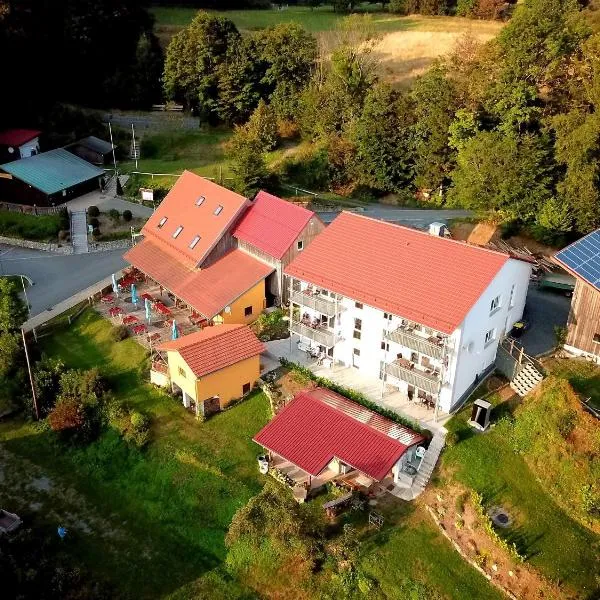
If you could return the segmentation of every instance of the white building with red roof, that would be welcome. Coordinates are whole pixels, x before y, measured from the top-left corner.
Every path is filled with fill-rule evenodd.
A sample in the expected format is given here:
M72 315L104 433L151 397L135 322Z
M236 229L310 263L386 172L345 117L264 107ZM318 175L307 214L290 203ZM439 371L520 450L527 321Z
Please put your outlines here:
M456 241L430 235L424 232L344 212L303 252L284 270L290 279L290 329L302 348L314 348L325 360L354 369L365 376L381 379L381 395L397 390L413 401L447 413L457 407L481 377L493 367L499 342L522 317L532 265L502 253Z
M42 131L27 129L8 129L0 132L0 161L5 162L29 157L38 154L40 151L39 138Z

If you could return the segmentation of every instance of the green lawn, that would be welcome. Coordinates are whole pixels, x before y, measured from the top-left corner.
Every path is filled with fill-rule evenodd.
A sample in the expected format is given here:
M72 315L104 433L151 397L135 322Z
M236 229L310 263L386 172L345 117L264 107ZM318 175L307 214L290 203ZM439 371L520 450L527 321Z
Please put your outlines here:
M59 214L51 215L40 215L26 214L10 211L0 211L0 235L10 237L45 242L56 242L61 226L61 218Z
M575 590L580 597L586 598L598 590L600 537L575 521L559 506L537 481L522 458L513 452L509 440L510 428L508 422L501 422L486 434L475 434L467 424L471 407L468 403L448 424L448 429L458 434L458 444L444 451L442 461L445 476L458 480L461 484L482 494L487 505L499 504L505 507L514 518L516 525L505 533L508 540L515 542L521 553L527 555L529 562L551 580L562 582ZM498 399L492 396L491 401L497 405ZM505 405L496 410L509 410Z
M134 597L162 597L201 577L219 565L225 556L224 536L234 512L260 489L261 481L254 461L259 449L250 439L269 418L268 404L263 394L255 394L245 402L201 424L177 402L147 383L147 361L144 350L133 339L114 344L109 338L111 325L91 310L85 312L73 327L44 340L44 349L48 354L62 358L68 366L80 368L98 367L111 383L115 394L153 417L153 442L144 454L127 446L112 430L87 447L65 450L54 445L50 436L29 423L9 422L0 425L0 438L8 450L41 466L55 484L72 485L93 508L95 517L103 516L114 535L107 536L95 531L88 536L80 532L73 535L73 555L88 567ZM60 512L61 506L44 507L34 518L40 527L49 526L43 516L47 508ZM65 501L63 511L73 516L71 507Z
M589 398L591 405L600 410L600 366L594 364L583 359L554 359L546 365L554 374L566 378L576 391L585 399Z

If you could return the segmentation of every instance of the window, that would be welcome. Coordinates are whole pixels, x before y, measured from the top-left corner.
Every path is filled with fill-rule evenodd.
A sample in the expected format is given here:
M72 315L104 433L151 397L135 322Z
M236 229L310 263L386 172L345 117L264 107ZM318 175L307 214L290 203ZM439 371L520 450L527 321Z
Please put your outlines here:
M490 329L485 335L485 343L486 347L488 345L495 340L496 334L496 330L494 329Z
M419 353L412 352L411 355L411 359L410 359L412 363L418 364L418 359L419 361L418 354Z
M179 226L175 231L172 236L174 239L178 237L182 231L183 230L183 226Z
M359 302L355 302L355 308L359 309L363 309L363 304Z
M303 240L299 240L297 243L297 249L298 251L302 251L304 246L304 244Z
M515 289L515 285L514 283L511 287L510 295L509 300L509 309L514 307L515 302L514 301Z
M501 296L499 295L494 298L491 303L490 308L490 314L493 313L500 308Z
M356 339L360 340L361 338L361 332L357 330L356 329L353 333L353 338Z
M334 349L335 348L331 347L327 349L327 354L329 357L333 357L334 353Z
M195 204L196 206L200 206L204 203L205 199L205 197L204 196L200 196L196 201Z
M162 228L164 226L168 219L167 217L162 217L159 222L157 226L158 228Z
M381 344L381 350L389 351L389 343L382 341Z
M200 240L202 238L198 235L196 235L192 240L189 246L190 249L194 249Z
M247 306L244 310L244 316L249 316L253 314L253 307L251 306Z
M250 392L251 388L251 384L249 383L245 383L244 385L243 383L242 394L243 395L244 395Z
M223 206L222 205L218 205L215 209L213 214L216 216L217 216L222 212L223 208Z
M391 321L393 315L390 313L384 312L383 315L384 320L386 320Z
M354 329L359 330L359 332L362 328L362 320L357 318L355 318L354 321Z
M178 367L178 373L181 377L186 378L186 374L185 370L181 367Z
M360 356L360 349L354 348L353 350L353 354L356 356Z
M600 344L600 333L595 333L593 336L593 342L596 343Z

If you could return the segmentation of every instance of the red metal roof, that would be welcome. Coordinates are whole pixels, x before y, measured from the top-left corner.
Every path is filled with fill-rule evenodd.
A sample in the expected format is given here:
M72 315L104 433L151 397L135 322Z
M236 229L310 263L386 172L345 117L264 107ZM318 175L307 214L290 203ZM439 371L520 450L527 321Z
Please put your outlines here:
M264 346L248 326L223 324L207 328L159 346L159 350L175 350L179 353L196 377L201 377L255 356L260 355L264 350Z
M163 242L165 251L192 266L199 266L226 231L232 227L249 202L242 196L188 171L184 171L175 184L142 229L142 233L148 238ZM172 237L180 227L182 228L176 238ZM192 249L191 245L198 235L199 238Z
M422 324L444 333L452 333L463 321L470 310L509 258L506 254L460 242L430 235L428 233L350 213L343 212L284 270L287 274L330 290L373 307Z
M26 129L11 129L0 132L0 145L14 147L18 147L41 135L41 131Z
M272 195L261 190L233 232L234 237L249 243L277 259L281 259L286 252L302 232L311 219L318 219L314 212Z
M332 392L319 389L299 392L290 403L267 425L254 437L254 441L291 462L311 475L317 476L335 457L379 482L386 476L408 447L423 440L422 436L402 427L400 436L410 434L405 444L391 434L397 428L395 423ZM382 432L381 427L387 428L390 433ZM349 405L356 405L356 413Z
M151 239L145 239L128 251L124 256L126 260L151 277L208 319L212 318L270 274L274 269L239 250L233 250L205 269L194 269L180 261L169 252L165 250L164 245Z

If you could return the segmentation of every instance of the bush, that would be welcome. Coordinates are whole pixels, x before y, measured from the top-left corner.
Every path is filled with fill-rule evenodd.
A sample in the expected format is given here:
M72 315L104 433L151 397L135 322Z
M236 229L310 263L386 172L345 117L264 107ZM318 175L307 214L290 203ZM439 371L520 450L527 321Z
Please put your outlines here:
M98 207L93 205L88 208L88 215L91 217L98 217L100 213L100 211Z
M388 11L391 13L404 15L408 14L407 0L390 0L388 7Z
M100 230L97 226L96 228L94 228L92 233L94 237L94 238L98 238L101 234Z
M129 416L129 425L124 433L124 439L139 448L143 447L150 441L150 419L145 415L134 410L132 410Z
M70 217L67 208L62 208L59 213L59 225L61 230L70 230Z
M124 211L123 212L123 217L124 221L129 222L132 220L133 216L131 211L127 209Z
M93 217L89 219L89 223L92 227L94 229L98 229L100 225L99 219L95 217Z
M125 325L120 325L113 328L111 332L111 339L116 342L121 341L125 339L129 336L129 331Z
M22 239L45 242L50 241L54 241L58 238L58 233L62 228L62 219L60 214L44 215L38 215L5 211L0 211L0 235Z
M116 209L110 209L109 214L110 218L114 221L118 221L120 218L120 212Z

